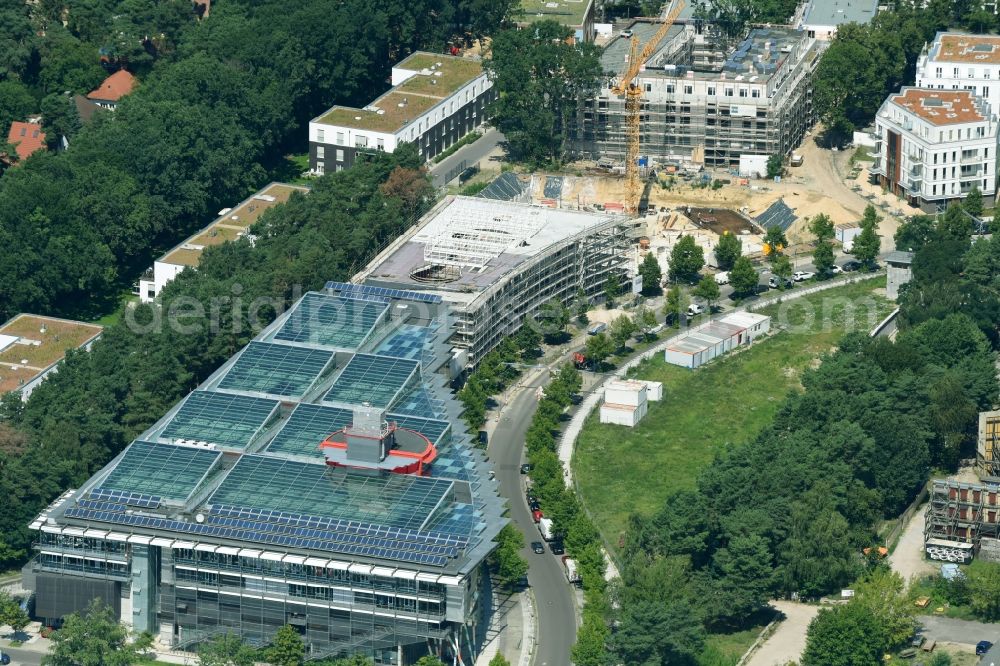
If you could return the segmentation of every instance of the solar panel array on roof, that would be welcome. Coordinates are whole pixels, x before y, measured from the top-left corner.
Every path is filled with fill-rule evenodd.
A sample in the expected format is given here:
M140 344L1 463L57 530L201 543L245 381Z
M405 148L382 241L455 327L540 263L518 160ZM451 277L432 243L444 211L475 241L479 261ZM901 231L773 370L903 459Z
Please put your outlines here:
M324 397L325 401L358 405L365 403L378 407L389 407L398 393L414 380L418 370L418 362L410 360L362 354L356 354L340 374Z
M280 396L301 397L323 373L333 358L335 352L253 341L245 349L219 383L218 388L262 393Z
M222 454L218 451L140 441L136 441L128 447L124 455L100 486L99 490L118 490L183 501L187 499Z
M403 325L384 340L375 351L374 354L410 359L416 360L420 359L431 332L427 326Z
M449 431L450 425L447 421L436 419L424 418L416 416L393 413L386 416L387 421L395 421L399 427L417 431L434 444L439 445L444 434Z
M419 529L451 493L452 481L410 475L368 472L257 455L244 455L211 496L210 503L280 512L287 512L371 523L386 526Z
M440 295L395 289L330 281L326 285L326 290L338 292L345 296L356 298L376 297L386 299L396 299L432 303L442 303Z
M383 302L331 296L314 293L309 293L304 296L279 331L275 334L274 339L279 340L315 344L353 350L357 348L383 317L389 306Z
M349 409L309 404L298 404L287 421L265 450L269 453L283 453L311 456L321 459L325 457L318 447L329 435L350 425L353 420L353 412Z
M254 436L275 412L279 403L275 400L246 396L204 391L195 391L188 397L159 436L168 439L186 439L209 442L223 446L238 448L245 448Z
M798 219L790 208L784 203L783 199L779 199L766 210L755 218L758 223L766 229L777 227L783 231L785 231Z

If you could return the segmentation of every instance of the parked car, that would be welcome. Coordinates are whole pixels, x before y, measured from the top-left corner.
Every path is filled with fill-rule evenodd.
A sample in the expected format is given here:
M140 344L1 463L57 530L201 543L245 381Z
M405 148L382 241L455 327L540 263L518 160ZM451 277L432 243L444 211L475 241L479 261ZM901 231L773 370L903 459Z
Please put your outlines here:
M531 464L529 463L525 463L520 466L520 473L523 474L528 474L531 470Z
M6 666L11 663L11 657L7 654L1 651L0 652L0 665Z
M843 271L848 272L852 272L857 270L861 268L861 263L855 260L846 261L842 266Z
M539 523L544 516L543 515L542 511L538 510L532 510L532 517L534 523Z
M535 541L531 543L532 551L536 554L544 554L545 550L543 543L539 541Z
M721 272L716 274L715 274L714 278L715 282L719 285L725 285L729 283L729 272Z
M532 511L540 511L540 503L536 500L531 500L533 501L529 501L529 509Z
M608 326L605 322L600 322L595 324L588 329L588 335L595 336L607 330Z
M550 551L555 555L563 555L565 552L564 547L562 541L557 540L550 543Z
M812 278L815 276L815 272L803 271L798 271L793 274L793 280L797 282L801 282Z
M699 304L693 303L687 308L687 316L691 317L704 313L704 307Z
M977 643L976 648L976 655L979 656L985 655L994 645L989 641L984 640Z
M839 266L835 264L830 269L830 273L835 275L843 273L843 269Z
M621 32L621 37L624 39L630 39L633 35L633 31L629 29L628 29Z
M525 494L526 500L529 504L538 500L532 489L528 487Z
M768 280L767 286L773 289L778 288L781 283L782 278L780 278L776 275L772 275ZM783 278L784 286L789 287L793 285L793 281L787 278Z

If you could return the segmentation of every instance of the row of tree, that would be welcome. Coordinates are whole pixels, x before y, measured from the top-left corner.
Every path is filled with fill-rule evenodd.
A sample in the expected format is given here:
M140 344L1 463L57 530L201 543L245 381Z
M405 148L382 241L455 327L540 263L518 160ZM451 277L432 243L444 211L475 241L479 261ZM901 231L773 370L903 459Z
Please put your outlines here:
M90 352L70 353L58 372L36 389L26 404L9 394L0 405L0 504L0 568L17 565L27 556L32 534L26 526L37 513L62 491L80 485L234 353L306 289L321 289L327 280L345 280L380 249L406 229L432 202L432 189L420 167L416 150L408 146L390 155L382 154L353 168L318 179L308 195L295 194L286 204L270 208L254 228L255 244L244 239L205 250L198 271L186 270L164 289L161 304L137 307L119 324L109 327ZM182 319L183 326L169 325L169 313L191 312L190 302L200 303L206 316Z

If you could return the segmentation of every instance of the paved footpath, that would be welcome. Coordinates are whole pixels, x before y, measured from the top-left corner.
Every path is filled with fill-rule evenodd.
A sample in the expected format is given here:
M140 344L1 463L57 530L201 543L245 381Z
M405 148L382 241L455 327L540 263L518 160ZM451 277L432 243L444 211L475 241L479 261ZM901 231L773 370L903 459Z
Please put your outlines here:
M746 666L783 666L791 662L798 662L805 648L807 630L811 621L820 610L819 606L782 600L770 602L772 606L784 614L785 618L770 637L763 643L747 662Z

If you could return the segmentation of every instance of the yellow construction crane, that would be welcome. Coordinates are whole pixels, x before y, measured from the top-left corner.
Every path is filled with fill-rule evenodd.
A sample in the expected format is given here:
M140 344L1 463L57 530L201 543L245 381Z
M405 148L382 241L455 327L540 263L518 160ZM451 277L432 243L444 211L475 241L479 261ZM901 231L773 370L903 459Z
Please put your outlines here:
M668 12L656 33L643 47L640 52L638 39L633 33L630 44L630 52L626 68L611 91L617 96L625 98L626 130L626 157L625 164L626 186L626 196L625 207L627 212L637 213L641 193L641 186L637 162L640 150L640 116L642 91L635 79L640 72L685 6L685 0L676 0L672 9Z

